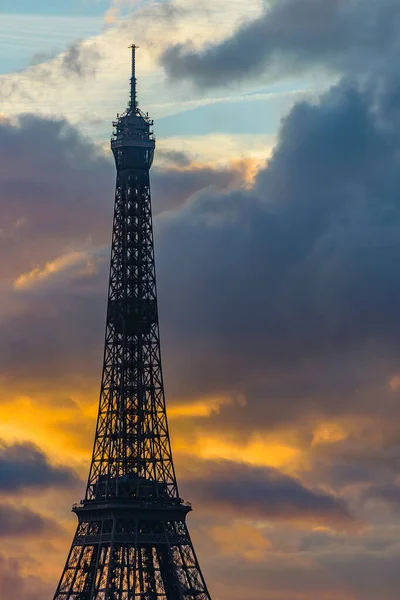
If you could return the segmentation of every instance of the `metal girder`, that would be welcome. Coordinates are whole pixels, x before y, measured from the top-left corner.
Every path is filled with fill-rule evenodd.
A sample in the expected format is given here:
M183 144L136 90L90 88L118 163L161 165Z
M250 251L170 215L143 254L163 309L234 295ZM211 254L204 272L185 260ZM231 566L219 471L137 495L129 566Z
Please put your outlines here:
M105 500L109 498L179 498L172 458L166 414L160 351L149 177L148 171L128 171L119 172L117 178L105 346L104 364L98 420L92 462L85 500Z

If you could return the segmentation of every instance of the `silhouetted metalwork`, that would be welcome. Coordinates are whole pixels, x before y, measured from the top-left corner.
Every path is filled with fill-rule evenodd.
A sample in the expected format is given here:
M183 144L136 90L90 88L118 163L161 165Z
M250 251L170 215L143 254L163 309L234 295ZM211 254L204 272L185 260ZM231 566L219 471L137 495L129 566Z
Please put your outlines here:
M211 600L187 530L186 517L191 508L179 496L170 446L161 366L149 172L153 160L155 141L151 128L154 123L139 109L136 97L135 46L132 46L132 72L130 104L114 124L115 130L111 143L117 170L117 176L104 359L99 410L92 461L84 500L72 509L80 520L54 600Z

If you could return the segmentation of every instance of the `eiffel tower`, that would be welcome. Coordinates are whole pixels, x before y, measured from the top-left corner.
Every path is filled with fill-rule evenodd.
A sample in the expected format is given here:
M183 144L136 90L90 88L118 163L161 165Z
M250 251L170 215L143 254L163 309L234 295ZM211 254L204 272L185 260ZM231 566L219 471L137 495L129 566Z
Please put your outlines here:
M136 48L133 44L130 101L127 110L113 123L115 130L111 141L117 172L104 358L99 408L93 454L85 497L73 510L78 519L78 526L54 600L211 600L200 569L185 521L191 507L180 498L173 464L166 412L161 364L149 172L154 157L155 141L152 131L153 122L138 106L136 94L135 55Z

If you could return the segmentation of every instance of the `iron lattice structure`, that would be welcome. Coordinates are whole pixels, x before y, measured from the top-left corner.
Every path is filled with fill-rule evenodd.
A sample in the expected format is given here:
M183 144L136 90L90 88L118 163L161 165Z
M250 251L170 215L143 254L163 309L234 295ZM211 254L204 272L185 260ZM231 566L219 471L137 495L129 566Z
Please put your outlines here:
M115 130L111 143L117 170L117 175L104 358L99 410L92 461L84 500L72 508L78 518L78 527L54 600L211 600L196 557L186 524L186 517L191 508L179 497L169 438L161 364L149 172L153 160L155 141L151 130L153 123L139 108L136 99L135 46L132 46L131 98L127 109L114 124Z

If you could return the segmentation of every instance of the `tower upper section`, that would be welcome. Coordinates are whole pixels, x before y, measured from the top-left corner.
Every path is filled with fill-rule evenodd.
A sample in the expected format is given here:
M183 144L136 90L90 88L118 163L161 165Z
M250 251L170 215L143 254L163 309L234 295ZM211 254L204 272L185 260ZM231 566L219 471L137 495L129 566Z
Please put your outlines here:
M117 119L113 124L115 129L111 141L111 148L113 152L118 171L133 170L149 170L153 161L155 146L155 140L152 129L153 123L149 116L140 110L137 102L136 83L136 52L137 46L132 45L132 73L131 82L130 99L128 107L122 115L117 114Z

